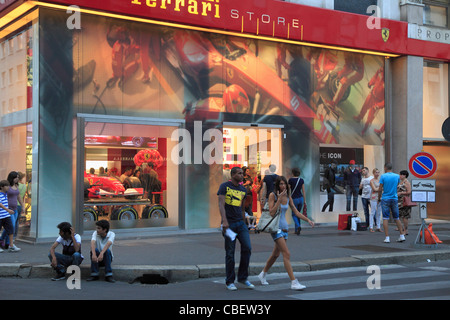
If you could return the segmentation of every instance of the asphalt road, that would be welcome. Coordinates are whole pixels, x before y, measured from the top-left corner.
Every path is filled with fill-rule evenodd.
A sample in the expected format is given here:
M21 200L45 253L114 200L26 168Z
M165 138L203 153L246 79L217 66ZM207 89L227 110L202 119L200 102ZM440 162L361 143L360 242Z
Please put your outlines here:
M260 285L255 275L248 278L257 286L253 291L238 285L238 290L233 292L226 290L223 278L211 278L161 285L136 283L132 284L119 281L113 284L104 281L90 282L81 279L80 289L68 289L66 280L56 282L46 279L0 278L3 300L86 300L108 302L112 307L115 301L130 302L142 300L152 301L151 305L155 307L165 306L168 313L175 315L188 308L187 304L198 306L214 306L214 315L232 313L231 305L236 304L267 306L271 305L272 311L268 310L269 314L280 308L295 308L297 300L321 300L325 299L354 300L420 300L450 300L450 260L406 265L393 265L379 266L379 272L368 271L367 267L356 267L317 271L294 273L300 282L308 287L303 291L294 291L289 289L289 280L286 273L272 273L266 278L271 285L265 286ZM249 311L237 311L239 315ZM223 309L230 304L229 309Z

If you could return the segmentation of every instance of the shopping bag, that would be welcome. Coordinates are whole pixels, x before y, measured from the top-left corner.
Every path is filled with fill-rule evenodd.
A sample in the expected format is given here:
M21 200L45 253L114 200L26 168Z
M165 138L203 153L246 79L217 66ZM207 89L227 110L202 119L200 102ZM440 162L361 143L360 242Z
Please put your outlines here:
M338 221L338 230L348 230L348 218L352 216L351 212L350 214L339 214Z
M357 223L361 223L361 221L360 217L354 216L352 216L351 219L351 230L353 231L357 231Z

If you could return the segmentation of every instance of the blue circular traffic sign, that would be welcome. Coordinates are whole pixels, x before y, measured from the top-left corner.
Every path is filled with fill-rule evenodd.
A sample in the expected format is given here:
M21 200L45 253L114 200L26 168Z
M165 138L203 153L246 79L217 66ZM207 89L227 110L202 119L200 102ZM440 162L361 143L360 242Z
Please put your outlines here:
M415 176L419 178L423 178L423 179L431 177L435 173L437 169L437 163L435 158L430 154L425 152L421 152L416 154L410 159L409 164L409 168L411 173Z

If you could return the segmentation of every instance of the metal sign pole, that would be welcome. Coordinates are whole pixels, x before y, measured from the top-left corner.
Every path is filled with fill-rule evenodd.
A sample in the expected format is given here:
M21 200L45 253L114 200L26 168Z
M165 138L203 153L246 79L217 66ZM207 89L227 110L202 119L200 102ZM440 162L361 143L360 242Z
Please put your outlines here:
M416 239L413 246L418 247L436 248L438 245L436 240L433 236L426 224L425 220L427 217L427 202L436 202L435 196L436 188L436 180L432 179L426 179L434 175L437 170L437 162L433 155L422 151L412 156L409 161L409 166L410 172L416 177L421 179L412 180L411 201L419 203L419 207L421 223ZM433 240L434 244L425 244L425 232L428 232L430 236Z
M434 248L438 246L438 245L427 226L425 220L427 217L427 203L419 203L419 207L421 220L421 225L418 232L414 245L420 247L426 246L432 248ZM425 230L429 233L434 242L434 244L425 244Z

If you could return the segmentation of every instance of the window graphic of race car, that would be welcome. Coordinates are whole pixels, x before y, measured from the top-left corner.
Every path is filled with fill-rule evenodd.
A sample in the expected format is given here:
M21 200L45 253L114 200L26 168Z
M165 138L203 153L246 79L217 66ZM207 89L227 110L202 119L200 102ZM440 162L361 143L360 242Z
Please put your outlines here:
M85 173L84 180L85 197L91 198L114 197L136 198L144 194L144 190L141 186L140 180L135 177L129 177L125 180L123 184L117 179L112 177L104 176L98 176L90 174Z
M185 113L195 119L197 108L202 118L208 111L207 105L209 101L213 117L224 110L231 111L224 107L224 102L221 109L219 104L211 104L212 100L207 97L208 86L217 83L226 83L228 88L233 85L238 86L249 97L261 96L260 111L253 110L253 113L269 114L277 109L282 114L291 114L296 116L310 129L321 143L336 143L339 126L336 124L332 127L327 128L323 121L307 103L284 81L277 76L276 72L263 63L259 63L259 59L242 43L233 38L226 41L219 37L207 37L196 33L183 30L178 30L173 34L172 41L167 41L166 48L167 56L173 58L168 61L178 60L177 69L186 81L193 85L192 81L187 81L192 78L197 86L198 99L202 103L187 106ZM244 113L251 112L250 108L238 111Z

